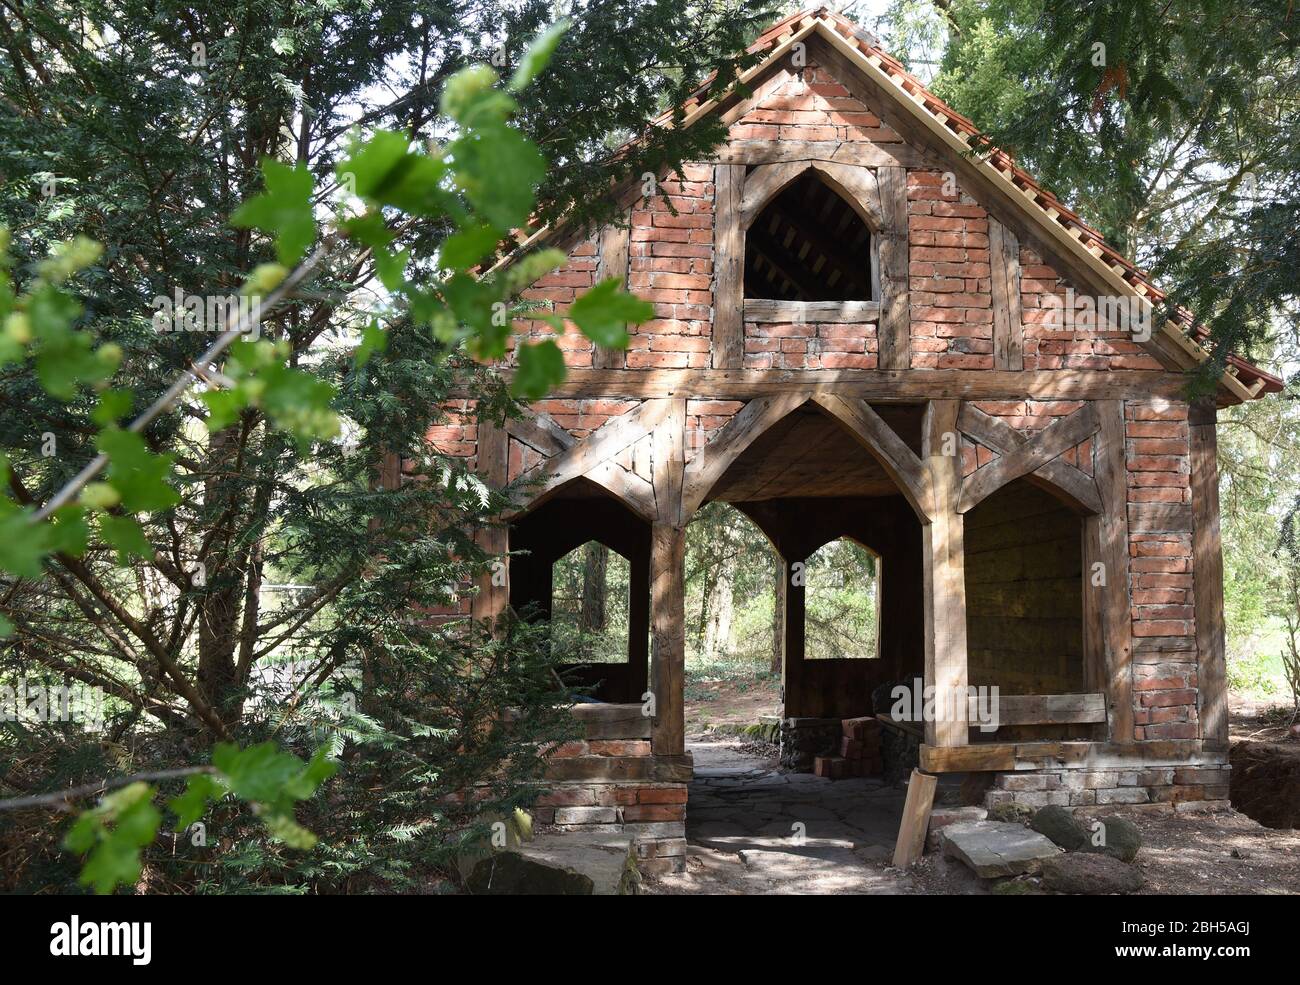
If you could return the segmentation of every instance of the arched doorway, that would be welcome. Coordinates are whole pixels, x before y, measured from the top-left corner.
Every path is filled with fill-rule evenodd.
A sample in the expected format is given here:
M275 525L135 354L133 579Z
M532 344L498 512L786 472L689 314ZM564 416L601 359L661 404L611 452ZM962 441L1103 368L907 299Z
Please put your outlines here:
M567 684L586 689L600 702L640 703L648 687L649 630L650 620L649 573L651 529L646 521L603 487L584 479L575 479L554 490L541 502L513 520L508 537L511 557L510 604L517 612L552 622L552 646L570 647L573 659L564 658L561 674ZM593 633L590 625L582 632L582 590L570 582L586 577L586 557L581 554L589 544L605 550L604 584L607 628ZM610 596L610 557L616 570L624 571L626 600L620 610L612 607ZM625 640L625 652L620 655L611 648L611 636ZM611 617L626 630L613 635L607 630Z

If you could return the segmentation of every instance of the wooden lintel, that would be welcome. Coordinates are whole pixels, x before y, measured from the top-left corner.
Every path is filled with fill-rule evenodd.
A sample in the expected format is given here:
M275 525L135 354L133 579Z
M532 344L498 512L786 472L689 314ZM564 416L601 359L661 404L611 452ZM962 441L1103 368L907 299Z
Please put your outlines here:
M878 321L880 316L880 303L875 301L798 301L755 299L745 299L744 304L744 318L745 322L811 324L828 323L858 323Z
M728 141L716 150L716 160L720 163L752 166L788 162L819 161L871 168L886 166L917 167L935 166L939 158L904 144L881 144L872 142L806 141L745 139Z

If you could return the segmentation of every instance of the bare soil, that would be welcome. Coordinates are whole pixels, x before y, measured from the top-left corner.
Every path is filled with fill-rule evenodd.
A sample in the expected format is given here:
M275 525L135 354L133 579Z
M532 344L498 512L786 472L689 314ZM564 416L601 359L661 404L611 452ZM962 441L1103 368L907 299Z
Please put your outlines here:
M719 726L744 726L758 723L763 716L777 716L780 705L780 681L775 679L760 678L734 679L694 680L689 683L685 712L685 727L688 734L703 734Z

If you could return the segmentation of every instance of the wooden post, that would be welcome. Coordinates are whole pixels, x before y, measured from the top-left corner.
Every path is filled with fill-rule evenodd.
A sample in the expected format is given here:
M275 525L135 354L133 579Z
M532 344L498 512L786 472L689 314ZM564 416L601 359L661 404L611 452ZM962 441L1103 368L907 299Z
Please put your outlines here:
M967 744L966 697L968 679L963 531L963 517L957 512L962 482L959 434L956 425L959 408L958 400L932 400L927 407L923 431L923 457L929 478L933 513L930 524L923 524L924 596L925 610L925 682L935 688L936 703L942 701L946 717L925 722L926 744L933 746L958 746Z
M1102 519L1100 515L1090 515L1084 518L1082 530L1082 625L1083 688L1085 692L1106 694L1107 690L1107 676L1105 617L1107 586L1099 583L1099 572L1106 570L1102 547ZM1108 737L1105 722L1088 728L1088 736L1095 741L1103 741Z
M684 661L685 639L684 590L685 568L685 533L683 529L663 523L655 523L652 528L651 588L652 632L651 658L652 662L651 685L656 711L652 724L652 750L655 755L678 755L684 753Z
M717 369L740 369L743 364L744 340L743 311L743 276L745 241L741 221L741 206L746 169L744 165L717 164L715 168L714 263L712 366Z
M802 693L802 684L805 657L806 573L802 568L795 569L794 564L803 564L803 561L783 561L785 583L784 596L782 669L783 717L800 717L805 705ZM796 581L795 575L796 569L801 573Z
M889 166L877 169L880 191L880 202L886 228L879 230L879 297L882 305L879 326L879 368L887 370L901 370L910 368L909 255L909 224L907 206L906 172L904 168Z
M893 858L893 867L905 870L921 858L924 850L938 777L913 769L910 777L899 834Z
M989 218L989 236L993 321L994 369L1023 371L1023 333L1020 288L1019 242L1014 234L995 219Z
M629 633L628 652L629 672L627 702L640 703L649 685L649 644L651 628L650 575L651 558L649 552L642 550L630 556L628 629Z
M599 240L599 255L597 273L597 282L613 278L618 280L620 287L626 288L629 268L629 247L630 229L626 226L612 224L603 228ZM623 351L595 345L593 355L593 367L597 369L614 369L623 368L625 360Z
M1110 742L1125 744L1135 742L1132 667L1132 627L1129 582L1129 545L1128 541L1126 440L1124 403L1120 400L1103 400L1096 403L1101 425L1094 442L1094 474L1103 509L1096 525L1097 553L1105 580L1100 611L1105 653L1105 673L1110 725ZM1091 569L1086 577L1094 578Z
M652 471L657 520L652 525L650 576L651 580L651 686L656 710L652 730L652 749L655 755L678 755L684 753L684 674L685 640L684 588L685 574L685 533L683 519L684 452L686 411L684 398L664 398L666 407L661 421L653 432Z
M509 605L508 566L505 559L508 549L508 534L504 524L479 530L476 540L485 551L501 559L499 567L495 565L478 579L478 591L473 600L471 614L475 621L487 620L494 623ZM509 437L505 429L486 419L480 419L477 426L477 447L476 472L491 488L499 488L507 482L508 472Z
M1190 413L1190 481L1194 530L1193 539L1193 576L1194 610L1198 655L1199 717L1202 738L1207 747L1218 751L1227 750L1228 724L1223 578L1217 457L1216 410L1212 401L1204 400L1193 404Z

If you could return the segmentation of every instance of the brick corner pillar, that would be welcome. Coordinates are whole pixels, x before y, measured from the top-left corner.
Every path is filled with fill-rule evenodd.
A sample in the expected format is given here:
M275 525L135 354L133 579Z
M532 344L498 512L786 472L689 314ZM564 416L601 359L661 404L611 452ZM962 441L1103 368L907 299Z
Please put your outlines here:
M1201 400L1191 406L1189 417L1190 486L1193 521L1193 600L1198 659L1199 718L1202 740L1208 750L1226 751L1228 740L1228 691L1227 687L1223 571L1217 454L1216 409L1212 400Z

